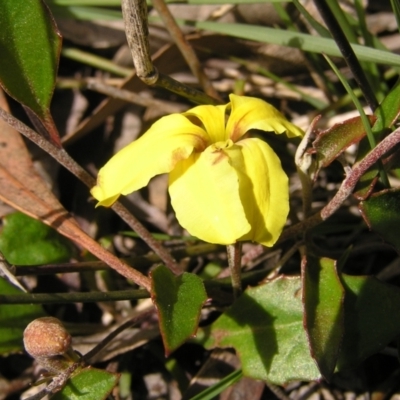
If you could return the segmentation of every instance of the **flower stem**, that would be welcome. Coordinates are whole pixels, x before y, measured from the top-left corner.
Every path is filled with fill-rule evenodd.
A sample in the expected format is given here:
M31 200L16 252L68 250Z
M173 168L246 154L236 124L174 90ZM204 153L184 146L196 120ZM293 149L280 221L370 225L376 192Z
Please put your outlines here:
M164 0L153 0L152 4L160 16L163 22L186 61L193 74L196 76L205 93L209 96L222 101L203 70L195 52L189 43L185 38L169 9L166 5Z
M307 153L308 146L310 141L310 137L319 118L320 117L316 117L312 122L310 126L297 149L295 156L295 162L297 170L301 183L302 187L303 205L303 219L308 218L311 212L312 194L312 190L313 182L310 176L309 170L312 165L312 160L311 155Z
M228 262L231 274L231 279L234 297L235 299L242 293L241 270L241 250L242 246L240 241L235 243L227 246L227 250Z

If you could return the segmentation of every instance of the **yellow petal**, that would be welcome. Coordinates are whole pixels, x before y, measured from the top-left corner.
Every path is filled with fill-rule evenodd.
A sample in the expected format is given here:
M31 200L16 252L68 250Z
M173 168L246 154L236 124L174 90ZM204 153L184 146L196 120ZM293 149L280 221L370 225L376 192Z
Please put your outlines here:
M305 134L302 130L291 123L275 108L271 105L260 99L251 97L239 96L232 94L230 95L231 105L231 113L227 123L227 132L230 138L235 142L247 132L251 129L257 129L265 131L272 131L279 134L285 132L288 137L302 136Z
M214 106L206 105L202 105L193 108L183 114L186 116L194 123L196 123L196 119L200 120L200 121L208 135L210 139L210 144L215 143L229 139L229 135L226 134L225 125L225 114L227 105Z
M211 146L202 153L195 153L187 159L180 162L170 174L169 192L171 197L171 202L179 222L190 234L210 243L225 244L231 244L248 232L251 228L246 218L239 194L239 184L237 172L230 163L232 153L239 153L236 157L240 157L240 151L239 147L230 142L230 149L215 150L218 144Z
M288 179L281 166L280 160L273 150L262 140L255 138L241 140L237 143L242 149L242 153L244 161L244 167L243 174L240 181L240 191L241 199L245 209L246 216L252 227L251 231L239 239L241 240L251 240L262 244L266 246L271 246L276 242L280 235L285 224L289 210L289 200Z
M110 206L121 194L126 195L147 185L150 179L156 175L170 172L178 162L190 156L194 149L202 150L206 147L208 138L204 130L193 124L181 114L172 114L158 120L144 135L124 148L111 158L108 162L99 172L96 185L91 191L92 195L99 201L98 205Z

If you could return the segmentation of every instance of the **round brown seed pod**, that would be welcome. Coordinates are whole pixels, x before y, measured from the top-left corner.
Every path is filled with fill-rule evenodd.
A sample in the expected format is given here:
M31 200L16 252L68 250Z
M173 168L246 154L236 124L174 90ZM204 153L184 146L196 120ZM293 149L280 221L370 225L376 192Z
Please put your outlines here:
M31 322L25 329L23 338L25 350L34 358L42 358L51 357L64 354L70 351L71 347L71 337L62 324L57 318L51 317L42 317Z

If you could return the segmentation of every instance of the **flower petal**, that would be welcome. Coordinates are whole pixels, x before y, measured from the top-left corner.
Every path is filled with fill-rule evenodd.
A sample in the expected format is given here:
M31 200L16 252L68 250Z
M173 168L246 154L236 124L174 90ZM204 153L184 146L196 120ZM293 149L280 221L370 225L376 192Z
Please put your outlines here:
M178 162L190 156L194 149L203 150L208 142L207 134L199 127L190 122L187 118L180 114L172 114L158 120L144 135L124 148L111 158L105 166L100 169L97 180L97 184L91 191L92 195L99 201L98 205L111 206L121 194L126 195L147 185L150 179L156 175L169 172L173 169Z
M230 153L235 152L241 153L238 146L230 147L230 151L222 150L216 151L214 146L210 146L202 153L195 153L187 159L180 162L170 174L170 182L169 191L171 198L171 202L179 222L190 234L210 243L225 244L231 244L248 232L251 227L246 218L239 194L239 183L237 173L230 163Z
M228 104L226 105L215 106L207 105L201 105L193 108L182 114L191 119L193 123L196 123L195 118L200 120L205 130L210 138L210 144L229 139L229 135L226 134L225 125L225 114Z
M231 113L227 123L226 131L228 132L230 138L235 142L247 132L251 129L257 129L265 131L272 131L278 134L285 132L289 138L297 136L302 136L305 134L302 130L291 123L274 107L263 100L251 97L239 96L232 94L230 95L231 105Z
M242 240L251 240L262 244L266 246L271 246L276 242L280 235L285 224L289 210L289 201L288 178L281 166L280 160L270 146L260 139L254 138L241 140L237 143L242 149L244 164L243 174L240 180L240 196L245 209L246 216L252 227L251 231L239 239Z

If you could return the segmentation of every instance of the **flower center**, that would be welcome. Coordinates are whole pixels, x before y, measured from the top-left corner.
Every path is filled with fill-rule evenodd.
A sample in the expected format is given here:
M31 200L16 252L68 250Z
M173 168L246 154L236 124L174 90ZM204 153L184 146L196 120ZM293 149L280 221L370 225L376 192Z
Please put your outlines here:
M217 142L210 145L210 149L212 153L214 153L222 151L229 148L234 144L232 140L231 139L227 139L229 140Z
M232 140L229 139L225 141L221 141L211 144L206 150L206 151L209 155L211 158L211 164L214 165L219 163L228 157L227 153L224 151L232 147L234 144Z

